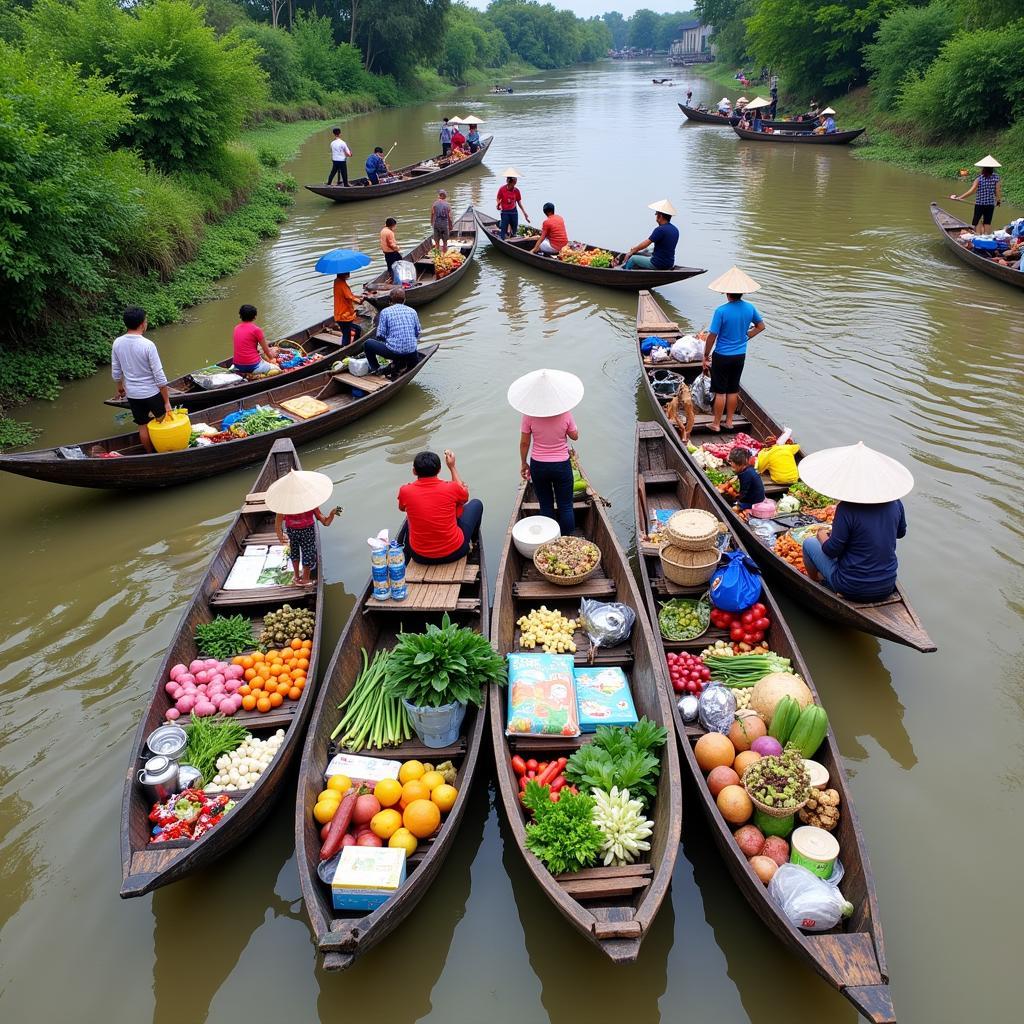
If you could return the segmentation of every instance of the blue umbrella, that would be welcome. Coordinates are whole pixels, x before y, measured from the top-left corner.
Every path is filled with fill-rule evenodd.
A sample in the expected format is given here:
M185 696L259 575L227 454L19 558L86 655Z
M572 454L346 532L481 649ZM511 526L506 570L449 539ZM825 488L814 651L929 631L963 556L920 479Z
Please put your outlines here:
M320 258L315 267L316 271L323 274L331 274L348 273L370 265L371 261L370 257L358 251L341 248L337 248L327 253Z

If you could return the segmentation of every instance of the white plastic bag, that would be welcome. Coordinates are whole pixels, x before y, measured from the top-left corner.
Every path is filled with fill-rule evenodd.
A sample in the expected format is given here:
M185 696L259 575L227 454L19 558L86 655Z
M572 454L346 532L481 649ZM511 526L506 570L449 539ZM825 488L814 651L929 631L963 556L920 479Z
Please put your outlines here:
M843 897L838 888L821 879L802 866L787 863L779 867L768 886L768 895L777 904L793 926L805 932L822 932L830 930L844 917L849 917L854 911L853 905Z
M705 344L693 335L684 335L673 343L670 350L671 356L675 361L684 363L697 361L702 358Z
M353 357L349 359L347 370L351 375L358 377L368 375L370 370L369 363L367 359L360 357Z
M710 375L702 373L698 376L690 387L693 406L706 414L712 411L714 395L711 389Z
M669 362L670 356L669 350L662 347L656 347L651 350L649 358L652 363Z
M415 263L405 260L399 260L392 265L392 280L395 285L407 286L415 283L417 275Z

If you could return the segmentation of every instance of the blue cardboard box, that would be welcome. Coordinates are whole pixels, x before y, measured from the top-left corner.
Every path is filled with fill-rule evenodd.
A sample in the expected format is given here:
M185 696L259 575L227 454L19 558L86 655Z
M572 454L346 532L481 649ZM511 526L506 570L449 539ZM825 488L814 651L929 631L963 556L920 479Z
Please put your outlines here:
M638 720L627 677L621 668L616 667L596 668L575 668L575 687L581 733L594 733L599 725L624 726L635 724Z
M381 848L351 846L343 848L332 884L332 906L336 909L373 911L381 906L400 889L406 878L406 855L403 849L385 847Z

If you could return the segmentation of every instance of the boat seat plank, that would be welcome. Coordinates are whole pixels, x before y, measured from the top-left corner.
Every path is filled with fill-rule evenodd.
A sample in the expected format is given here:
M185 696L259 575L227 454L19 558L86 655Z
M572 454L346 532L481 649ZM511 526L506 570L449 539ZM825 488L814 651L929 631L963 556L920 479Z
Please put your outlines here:
M815 957L844 985L877 985L883 983L873 943L868 934L863 932L806 935L806 943L815 950Z
M898 592L895 592L888 597L875 602L860 602L846 597L846 599L850 605L859 608L869 608L880 607L903 603L903 599Z
M636 863L622 866L605 866L590 868L585 868L575 872L568 872L556 875L556 881L577 880L616 877L629 877L636 876L649 877L653 875L653 866L648 863Z
M554 600L570 597L611 597L617 592L613 581L604 577L592 577L572 587L565 587L543 580L517 582L513 584L513 595L520 600Z
M252 730L275 730L279 728L288 728L294 720L299 710L299 702L286 700L281 706L265 714L255 710L250 712L239 710L232 719Z
M554 752L564 753L566 756L593 740L594 734L588 733L575 737L568 737L556 735L513 734L507 736L509 746L514 752L523 754L534 753L542 753L546 756Z
M420 583L457 582L462 582L466 574L468 559L464 557L455 562L436 564L425 564L410 560L406 566L406 584Z
M727 434L742 431L749 432L752 425L749 420L741 416L735 416L733 422L733 426L730 430L722 426L721 434ZM694 430L697 430L710 424L713 420L713 414L699 413L695 413Z
M670 485L674 486L678 484L680 479L678 472L672 471L642 470L643 482L648 486L663 485Z
M632 910L624 910L624 914L629 914L630 918L623 920L596 920L592 927L593 934L600 939L623 938L639 938L642 934L642 925L631 918ZM608 910L619 908L606 908Z
M244 606L292 601L311 596L315 593L315 586L299 587L286 585L237 590L218 590L209 601L212 607Z
M680 329L677 323L666 321L644 321L639 324L637 328L640 332L674 331L678 332Z
M535 514L539 514L541 505L537 502L524 501L520 506L524 513ZM574 512L581 512L589 508L589 502L585 501L574 501L573 506Z
M347 372L332 374L332 379L338 382L358 389L368 393L373 393L389 385L391 382L382 377L371 374L359 377Z
M633 876L634 877L616 877L601 879L579 880L567 880L558 882L561 889L578 900L601 899L631 895L650 886L650 879Z
M277 545L281 542L273 530L263 531L264 532L253 533L246 537L244 543L246 546L253 545ZM259 511L257 508L252 511Z
M685 586L677 584L664 577L660 577L652 580L652 587L656 595L660 597L699 597L708 591L708 584L703 584L696 586Z
M480 598L463 598L451 599L446 596L448 591L459 588L445 588L445 593L439 597L433 597L433 602L420 600L420 603L412 604L409 599L395 602L391 600L381 601L371 598L366 602L366 608L371 608L375 611L379 611L400 613L404 611L427 612L442 612L446 611L473 612L480 610Z
M342 336L340 332L332 331L328 329L324 329L310 336L309 340L325 342L337 342L341 340Z

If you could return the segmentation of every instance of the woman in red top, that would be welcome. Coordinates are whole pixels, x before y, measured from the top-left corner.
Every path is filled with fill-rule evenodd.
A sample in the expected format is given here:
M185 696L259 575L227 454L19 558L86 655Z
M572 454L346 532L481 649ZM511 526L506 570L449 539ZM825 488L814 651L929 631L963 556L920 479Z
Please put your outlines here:
M243 304L239 310L240 322L235 326L233 334L233 369L239 373L266 374L277 365L279 350L267 344L263 330L255 323L257 315L257 308L250 304Z
M469 153L466 144L467 140L465 135L462 134L457 126L452 133L452 149L465 153Z
M342 510L338 505L326 518L318 508L333 492L333 482L322 473L292 470L269 487L264 498L268 508L276 513L274 528L281 546L289 546L289 555L293 570L292 586L307 586L311 584L311 577L317 568L316 522L329 527Z
M530 219L522 203L522 196L517 187L519 172L514 168L509 167L505 172L506 182L498 189L496 206L500 216L500 237L504 238L516 235L518 228L517 206L522 212L528 224Z
M424 564L453 563L468 554L471 542L479 531L483 510L480 499L469 499L469 491L457 473L454 452L445 449L444 455L452 480L447 482L438 478L442 462L434 452L420 452L414 459L413 468L416 480L401 487L398 493L398 509L406 513L408 526L406 556Z

